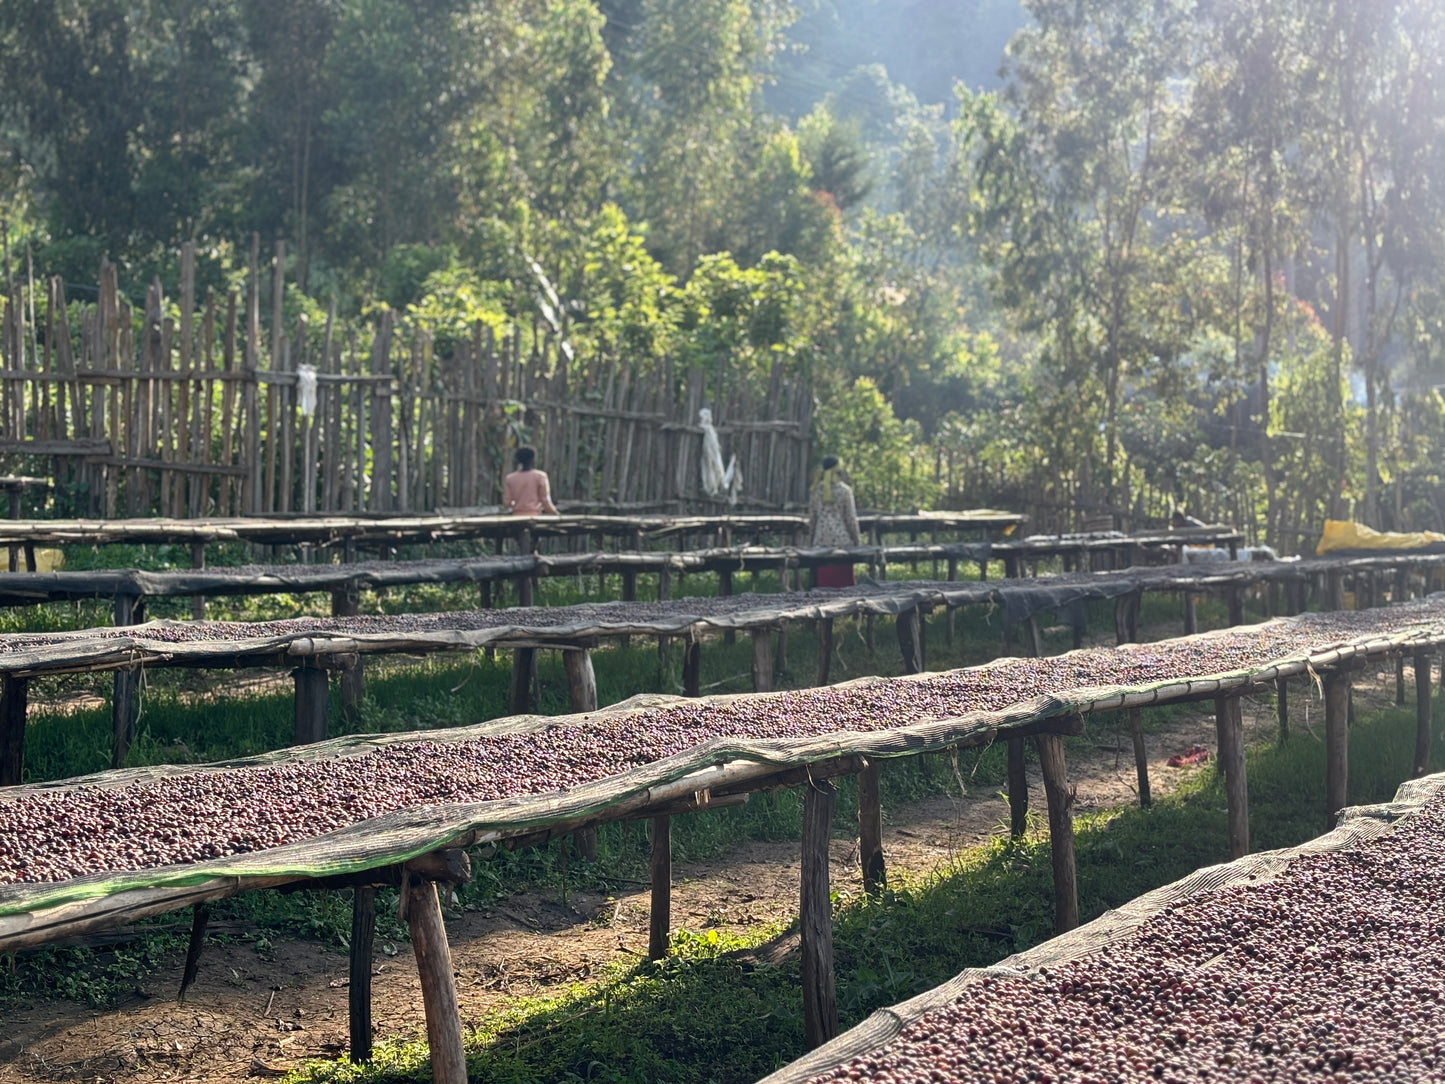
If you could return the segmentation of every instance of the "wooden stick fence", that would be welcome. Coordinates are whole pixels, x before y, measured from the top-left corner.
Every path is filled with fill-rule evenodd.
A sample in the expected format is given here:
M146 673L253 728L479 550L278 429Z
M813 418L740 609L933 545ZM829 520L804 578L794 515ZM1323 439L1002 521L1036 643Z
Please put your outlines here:
M154 280L137 306L122 293L114 265L104 261L94 303L73 303L62 280L18 286L0 302L0 452L47 460L60 497L76 515L188 517L330 512L403 512L498 505L511 445L522 439L536 446L556 499L724 512L728 505L700 491L698 408L710 406L726 454L737 454L746 479L745 502L754 508L780 508L805 501L813 393L805 377L777 361L768 374L730 373L719 383L721 398L704 400L701 368L685 369L667 357L572 356L553 338L519 326L501 332L479 322L455 341L389 310L365 327L342 326L333 308L320 326L286 311L284 242L277 242L267 277L254 237L244 289L198 294L194 246L187 244L180 253L179 298L170 298ZM262 326L262 297L269 283L269 326Z

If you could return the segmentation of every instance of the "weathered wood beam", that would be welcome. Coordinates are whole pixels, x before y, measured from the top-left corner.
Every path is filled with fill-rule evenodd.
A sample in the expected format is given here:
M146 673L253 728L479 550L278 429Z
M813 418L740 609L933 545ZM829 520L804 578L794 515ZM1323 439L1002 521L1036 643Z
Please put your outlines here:
M348 997L349 1005L350 1061L360 1064L371 1060L373 1049L372 1024L372 964L375 934L375 888L369 885L360 885L353 890L353 906Z
M300 745L325 740L328 734L329 688L329 676L327 671L315 665L302 665L292 671L295 685L294 708L294 744Z
M1132 708L1125 711L1134 752L1140 808L1148 807L1151 803L1151 796L1147 752L1142 727L1142 709Z
M19 785L23 780L24 754L29 678L6 675L0 679L0 786Z
M1064 933L1077 927L1079 923L1076 862L1071 807L1073 798L1068 785L1062 736L1043 733L1036 738L1048 808L1055 900L1055 933Z
M773 657L772 630L765 628L754 628L749 630L752 650L751 665L752 691L760 693L773 691Z
M1351 684L1350 673L1345 670L1333 670L1323 676L1325 711L1326 775L1326 826L1333 829L1338 814L1347 804L1348 756L1348 721Z
M1227 802L1228 829L1232 859L1240 859L1249 853L1249 830L1247 785L1240 695L1235 694L1216 698L1215 707L1219 768L1224 777Z
M670 816L656 816L651 819L651 858L650 863L651 897L648 958L655 960L662 959L667 955L670 941L671 867Z
M433 1079L436 1084L467 1084L467 1069L457 994L451 958L436 883L416 877L406 887L406 918L409 927L421 985Z
M1431 748L1432 715L1431 694L1431 676L1432 656L1429 652L1417 651L1413 657L1413 664L1416 694L1417 727L1413 771L1413 777L1418 778L1427 773L1429 765Z
M815 1048L834 1038L839 1030L834 973L829 857L835 790L831 781L821 780L808 785L805 790L801 870L800 918L805 1039L809 1048Z
M1028 784L1026 771L1024 738L1011 736L1006 742L1007 754L1007 791L1010 809L1010 834L1013 839L1020 839L1027 830L1027 817L1029 806Z
M886 870L882 844L882 819L880 777L880 767L877 761L870 759L858 779L859 857L865 891L871 894L879 893L886 885Z

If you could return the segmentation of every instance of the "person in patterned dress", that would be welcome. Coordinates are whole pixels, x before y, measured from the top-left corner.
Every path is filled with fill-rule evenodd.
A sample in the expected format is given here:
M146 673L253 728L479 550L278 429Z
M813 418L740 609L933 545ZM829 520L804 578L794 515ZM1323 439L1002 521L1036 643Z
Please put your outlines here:
M814 547L848 547L861 545L854 497L850 486L841 480L839 458L831 455L822 460L823 471L810 493L811 542ZM815 572L815 585L819 587L848 587L856 584L852 562L820 565Z

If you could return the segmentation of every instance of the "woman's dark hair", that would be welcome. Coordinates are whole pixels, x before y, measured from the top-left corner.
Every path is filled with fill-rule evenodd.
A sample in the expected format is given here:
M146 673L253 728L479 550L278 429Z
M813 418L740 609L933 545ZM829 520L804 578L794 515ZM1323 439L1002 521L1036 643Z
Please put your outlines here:
M829 455L824 458L822 462L822 468L825 470L830 470L839 466L839 460L837 456Z
M533 469L536 457L536 453L535 449L529 446L520 446L515 453L515 462L519 469L526 471Z

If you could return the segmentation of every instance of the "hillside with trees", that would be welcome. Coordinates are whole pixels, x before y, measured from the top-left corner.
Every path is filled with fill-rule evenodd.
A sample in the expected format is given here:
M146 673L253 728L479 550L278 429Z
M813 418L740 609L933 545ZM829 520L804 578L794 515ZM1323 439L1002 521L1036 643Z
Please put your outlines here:
M774 0L0 0L0 202L8 326L45 327L48 275L67 284L72 329L106 259L141 320L149 286L174 297L182 245L194 245L198 289L244 289L251 238L286 239L284 320L306 316L313 335L334 315L366 351L381 324L423 331L440 366L473 327L569 342L553 365L624 356L638 377L710 373L765 390L775 375L811 388L814 447L845 450L863 502L882 507L999 505L1028 512L1039 529L1070 529L1104 515L1123 525L1157 522L1176 506L1234 522L1289 553L1311 545L1325 517L1353 517L1380 528L1445 529L1441 250L1445 245L1445 4L1438 0L1164 0L889 5L853 0L796 5Z

